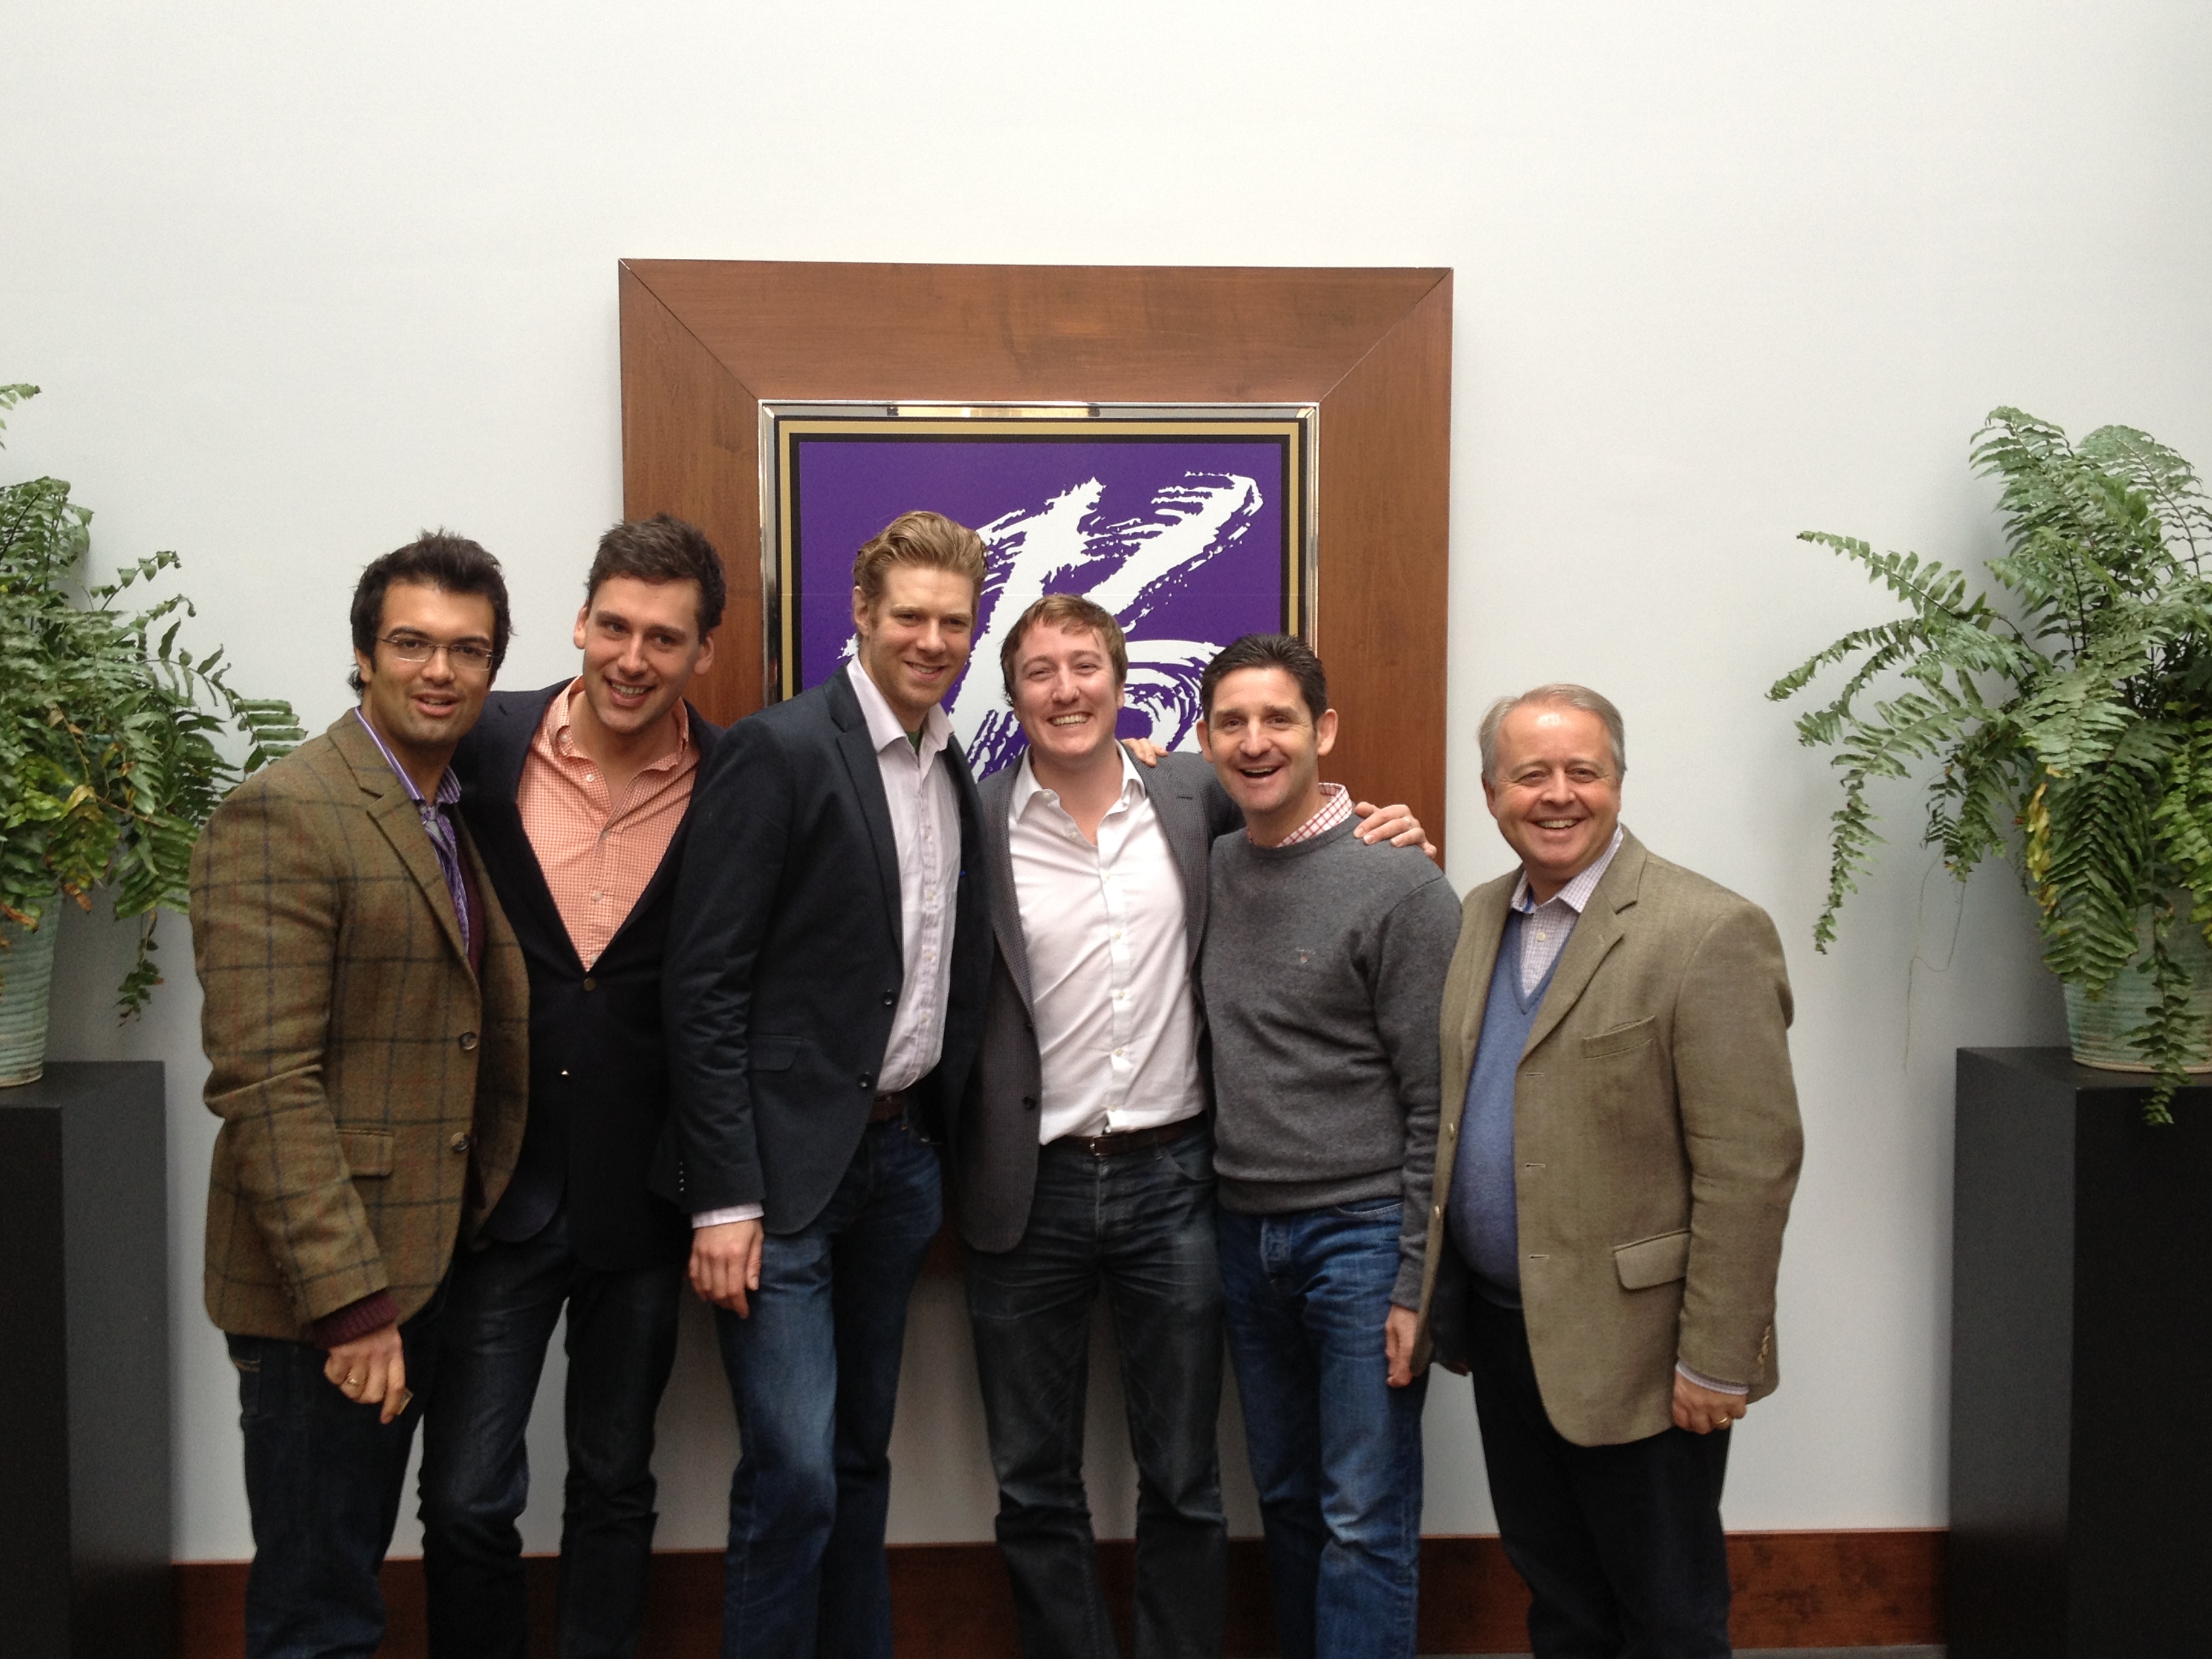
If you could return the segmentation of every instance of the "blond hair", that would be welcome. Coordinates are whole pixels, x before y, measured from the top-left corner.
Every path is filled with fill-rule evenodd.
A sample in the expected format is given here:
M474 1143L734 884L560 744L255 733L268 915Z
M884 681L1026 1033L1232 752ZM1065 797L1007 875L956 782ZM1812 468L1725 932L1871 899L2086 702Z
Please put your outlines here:
M856 553L853 568L853 583L866 611L872 615L882 598L888 568L895 565L943 569L969 579L979 597L986 573L985 548L981 538L973 531L939 514L927 510L904 513L864 544Z

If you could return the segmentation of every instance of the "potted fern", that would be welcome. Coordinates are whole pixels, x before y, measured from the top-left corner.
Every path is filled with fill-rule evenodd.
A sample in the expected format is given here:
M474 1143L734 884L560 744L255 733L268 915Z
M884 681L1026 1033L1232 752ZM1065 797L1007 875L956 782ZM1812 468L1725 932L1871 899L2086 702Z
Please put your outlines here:
M89 545L90 510L71 502L66 482L46 477L0 487L0 1086L32 1081L42 1071L53 941L61 900L89 908L92 889L112 888L118 920L139 921L136 954L118 989L118 1009L126 1018L143 1006L160 977L152 962L157 910L185 908L190 851L201 826L236 779L292 746L303 734L288 702L242 697L231 685L221 647L197 658L177 641L192 605L176 594L131 611L125 596L179 562L174 552L159 552L125 568L109 583L79 587L76 577ZM0 386L0 412L37 393L35 386ZM242 766L228 759L216 740L234 732L246 741Z
M2112 425L2071 445L2062 429L2013 408L1998 408L1978 434L1971 454L1977 471L2000 478L2008 550L1986 564L2002 594L1971 593L1965 573L1910 553L1878 552L1863 540L1811 531L1800 537L1852 559L1908 607L1904 617L1846 634L1773 684L1769 698L1791 698L1831 667L1847 674L1837 696L1798 719L1801 742L1833 750L1844 797L1832 820L1830 886L1814 936L1820 950L1834 939L1838 910L1878 842L1869 786L1932 763L1924 836L1960 880L1991 856L2014 860L2037 905L2045 961L2064 984L2075 1057L2084 1064L2152 1073L2149 1119L2168 1122L2172 1094L2212 1057L2212 589L2202 562L2212 550L2212 511L2188 462L2142 432ZM1874 693L1894 677L1904 684L1885 701Z

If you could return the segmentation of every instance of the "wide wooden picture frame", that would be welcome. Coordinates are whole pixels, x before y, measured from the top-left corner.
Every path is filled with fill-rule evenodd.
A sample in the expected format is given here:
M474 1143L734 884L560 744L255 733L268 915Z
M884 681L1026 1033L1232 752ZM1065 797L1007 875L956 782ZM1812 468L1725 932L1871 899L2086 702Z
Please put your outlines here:
M1300 493L1309 541L1297 614L1327 667L1341 734L1323 772L1367 799L1406 799L1443 843L1451 275L1448 270L958 266L635 260L619 266L625 514L669 511L701 526L724 555L731 596L713 672L696 684L695 698L709 718L727 722L754 711L772 691L769 632L781 573L774 536L773 436L763 445L763 407L834 405L953 418L1072 419L1113 406L1272 406L1310 410Z

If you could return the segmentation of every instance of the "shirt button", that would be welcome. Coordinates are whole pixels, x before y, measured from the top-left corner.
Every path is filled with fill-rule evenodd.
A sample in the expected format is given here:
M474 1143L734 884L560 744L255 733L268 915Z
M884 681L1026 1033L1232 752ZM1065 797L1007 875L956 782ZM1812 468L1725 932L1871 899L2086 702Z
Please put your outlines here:
M449 1143L450 1149L456 1154L467 1153L472 1144L472 1137L465 1133L457 1133L451 1137Z
M597 781L596 774L588 771L583 775L586 781Z
M459 1036L459 1045L463 1051L473 1051L478 1045L478 1035L473 1031L465 1031Z

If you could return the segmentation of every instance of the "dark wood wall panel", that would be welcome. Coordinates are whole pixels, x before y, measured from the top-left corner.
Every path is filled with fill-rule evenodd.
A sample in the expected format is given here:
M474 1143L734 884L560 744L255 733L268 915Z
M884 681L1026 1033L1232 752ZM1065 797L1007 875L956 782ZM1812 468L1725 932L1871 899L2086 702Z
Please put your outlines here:
M693 699L709 719L725 724L759 708L763 672L763 590L759 557L757 398L625 268L619 275L625 517L643 517L662 509L676 513L704 530L723 558L730 598L711 669L694 682Z
M1736 1533L1728 1540L1735 1599L1731 1635L1740 1647L1771 1648L1905 1645L1942 1642L1946 1534L1936 1529ZM1006 1579L994 1546L965 1543L894 1547L889 1551L896 1649L902 1659L1017 1659L1020 1649ZM1419 1647L1424 1654L1525 1653L1527 1594L1494 1536L1425 1539ZM720 1552L690 1551L656 1554L640 1659L714 1659L719 1652L722 1555ZM242 1659L245 1563L193 1563L175 1569L178 1659ZM1276 1651L1261 1540L1231 1540L1227 1655L1242 1659ZM420 1561L392 1560L383 1575L392 1618L382 1659L418 1659L426 1653ZM1101 1544L1102 1569L1125 1651L1129 1644L1134 1547L1126 1540ZM528 1559L533 1652L551 1653L555 1559Z
M1432 411L1449 404L1450 380L1450 283L1447 275L1322 399L1319 425L1320 545L1316 647L1328 671L1332 699L1343 721L1337 750L1324 772L1370 801L1409 801L1438 846L1444 841L1449 499L1445 489L1407 489L1406 480L1449 476L1449 429Z
M735 598L701 702L719 720L750 713L760 704L758 406L760 399L1312 402L1321 405L1318 641L1346 727L1326 774L1373 798L1408 800L1440 843L1444 820L1443 710L1449 453L1450 272L1438 270L984 266L629 260L621 270L626 512L672 511L702 524L723 553Z

